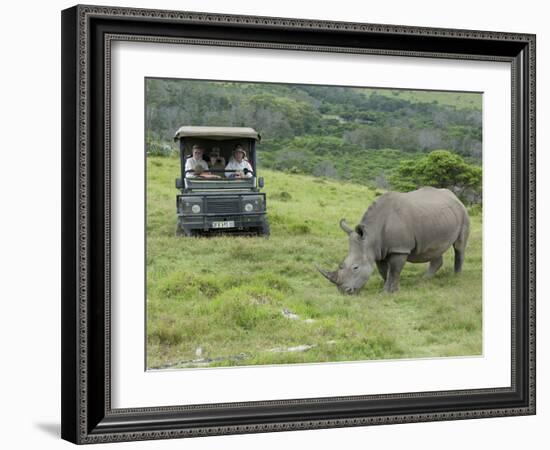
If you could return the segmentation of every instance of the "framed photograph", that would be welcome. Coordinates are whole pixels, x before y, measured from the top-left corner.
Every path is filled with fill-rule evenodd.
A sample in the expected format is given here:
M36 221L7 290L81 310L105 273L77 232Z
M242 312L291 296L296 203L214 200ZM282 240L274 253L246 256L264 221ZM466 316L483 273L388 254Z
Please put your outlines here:
M62 12L62 438L78 444L535 414L535 35L91 6L76 6Z

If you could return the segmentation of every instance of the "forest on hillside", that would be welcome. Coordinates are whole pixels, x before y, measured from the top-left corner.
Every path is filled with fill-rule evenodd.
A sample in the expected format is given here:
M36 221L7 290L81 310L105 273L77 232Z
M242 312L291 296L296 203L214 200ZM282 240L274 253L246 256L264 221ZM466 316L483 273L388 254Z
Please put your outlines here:
M179 151L172 140L175 131L182 125L237 126L253 127L261 133L262 141L258 148L259 167L350 181L384 189L390 188L401 164L419 160L435 150L445 150L476 169L475 182L481 187L482 128L481 93L423 91L287 84L223 82L147 78L146 83L146 151L152 155L167 155Z

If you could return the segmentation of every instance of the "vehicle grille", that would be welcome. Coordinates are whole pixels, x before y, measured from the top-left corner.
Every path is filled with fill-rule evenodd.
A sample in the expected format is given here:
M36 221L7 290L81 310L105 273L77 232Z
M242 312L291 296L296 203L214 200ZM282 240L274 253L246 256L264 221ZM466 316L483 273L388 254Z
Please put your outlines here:
M240 212L240 203L238 199L207 199L207 204L206 213L220 213L224 214L229 213L236 213Z

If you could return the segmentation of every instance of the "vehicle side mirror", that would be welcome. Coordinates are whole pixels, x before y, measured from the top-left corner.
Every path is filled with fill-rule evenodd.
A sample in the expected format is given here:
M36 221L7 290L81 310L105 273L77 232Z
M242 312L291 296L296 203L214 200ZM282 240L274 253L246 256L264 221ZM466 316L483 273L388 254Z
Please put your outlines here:
M258 184L259 188L263 188L264 186L264 179L263 177L259 177L258 182Z
M176 178L175 183L176 189L181 189L183 188L182 179L180 178Z

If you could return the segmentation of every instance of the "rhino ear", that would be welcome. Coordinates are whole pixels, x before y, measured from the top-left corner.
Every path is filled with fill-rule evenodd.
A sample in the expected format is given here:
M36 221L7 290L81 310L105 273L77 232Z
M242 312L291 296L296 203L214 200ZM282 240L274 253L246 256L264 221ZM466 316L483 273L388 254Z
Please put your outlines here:
M359 236L361 239L366 240L367 236L366 229L365 225L361 224L360 224L355 227L355 231Z

